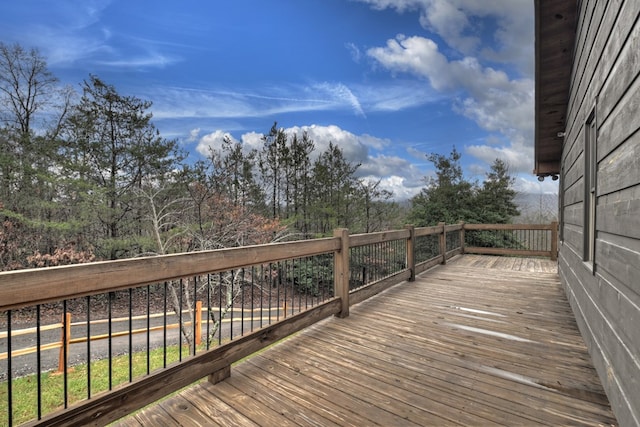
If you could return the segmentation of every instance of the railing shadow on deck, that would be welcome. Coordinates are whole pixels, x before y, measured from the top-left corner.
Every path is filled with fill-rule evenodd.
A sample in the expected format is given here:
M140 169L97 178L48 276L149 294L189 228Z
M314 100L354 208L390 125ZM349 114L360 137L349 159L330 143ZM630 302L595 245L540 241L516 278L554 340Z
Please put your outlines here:
M216 382L229 375L231 364L328 316L348 317L350 306L366 299L397 283L414 280L415 275L462 253L548 257L555 260L557 253L557 223L542 225L441 224L435 226L350 235L346 229L335 230L333 237L328 238L209 251L0 273L0 424L9 426L20 423L58 425L73 423L105 425L203 378ZM79 321L74 327L83 329L86 337L75 347L70 345L71 325L68 320L71 311ZM21 348L26 331L34 335L30 351ZM128 321L119 329L113 320L123 312ZM17 402L16 394L33 396L30 402ZM28 380L21 378L27 365L34 367ZM57 328L42 324L52 318L60 324ZM205 319L194 321L197 310L203 310ZM176 321L179 326L174 334L168 332ZM46 364L52 357L55 361L55 369ZM98 345L95 336L107 344ZM56 367L62 374L53 376ZM126 368L119 367L123 357ZM80 365L69 360L73 356Z

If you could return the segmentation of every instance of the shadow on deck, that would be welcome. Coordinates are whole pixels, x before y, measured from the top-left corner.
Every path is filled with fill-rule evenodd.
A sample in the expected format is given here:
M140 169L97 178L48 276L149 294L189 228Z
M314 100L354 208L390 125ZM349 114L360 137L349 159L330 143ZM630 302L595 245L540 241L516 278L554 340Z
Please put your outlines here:
M539 259L464 255L422 274L413 283L404 282L351 308L350 317L327 319L234 366L229 378L217 384L203 382L119 422L119 426L160 425L243 425L281 426L382 425L615 425L616 421L592 364L557 276L555 262Z

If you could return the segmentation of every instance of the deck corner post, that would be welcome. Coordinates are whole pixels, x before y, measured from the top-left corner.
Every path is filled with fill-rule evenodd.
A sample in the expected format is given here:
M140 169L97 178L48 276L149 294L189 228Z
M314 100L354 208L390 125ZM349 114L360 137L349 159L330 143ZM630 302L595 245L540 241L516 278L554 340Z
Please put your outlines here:
M465 254L465 222L463 221L459 221L460 227L459 234L459 238L461 254Z
M552 223L551 221L551 254L550 259L553 261L557 261L558 253L558 231L559 229L558 225L559 225L557 221L553 221Z
M446 224L445 222L441 222L437 225L442 227L442 229L439 235L439 240L440 252L442 255L442 260L441 264L446 264Z
M335 230L334 231L334 237L340 238L340 248L334 254L334 296L341 298L341 309L337 316L341 318L347 317L349 313L349 231L345 228L340 228Z
M405 225L405 227L409 232L409 237L406 242L406 258L407 267L410 272L409 282L415 281L415 263L416 265L415 256L415 225Z

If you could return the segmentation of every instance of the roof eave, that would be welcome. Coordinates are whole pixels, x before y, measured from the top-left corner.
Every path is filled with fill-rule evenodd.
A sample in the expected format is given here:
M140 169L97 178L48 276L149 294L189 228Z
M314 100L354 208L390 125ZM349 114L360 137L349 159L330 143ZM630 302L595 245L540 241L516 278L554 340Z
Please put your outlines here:
M564 138L568 103L571 87L571 80L577 11L577 0L535 0L535 57L536 61L535 72L535 159L534 174L542 177L559 174L562 154L562 145Z

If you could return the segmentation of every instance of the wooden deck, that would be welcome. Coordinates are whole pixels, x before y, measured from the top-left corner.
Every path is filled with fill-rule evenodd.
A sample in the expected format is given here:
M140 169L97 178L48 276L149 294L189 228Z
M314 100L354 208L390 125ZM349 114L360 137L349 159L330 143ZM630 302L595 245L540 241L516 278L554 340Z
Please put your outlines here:
M119 422L121 426L157 425L310 426L540 425L617 425L592 365L557 277L556 264L546 260L465 255L420 275L414 283L402 283L352 308L349 318L325 320L233 367L231 377L215 385L203 382Z

